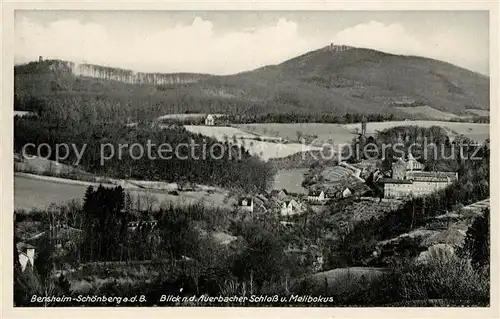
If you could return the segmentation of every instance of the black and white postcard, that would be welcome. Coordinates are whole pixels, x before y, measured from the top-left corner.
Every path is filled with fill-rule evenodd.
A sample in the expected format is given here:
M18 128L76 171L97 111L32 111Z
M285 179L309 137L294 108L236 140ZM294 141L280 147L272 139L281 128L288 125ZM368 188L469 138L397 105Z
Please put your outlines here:
M103 316L140 317L197 316L293 316L296 311L305 316L342 317L379 317L404 316L444 316L446 308L457 316L498 316L498 167L498 46L498 4L493 1L474 4L444 2L431 4L352 3L270 4L253 2L184 4L152 3L3 3L2 206L3 300L6 317Z

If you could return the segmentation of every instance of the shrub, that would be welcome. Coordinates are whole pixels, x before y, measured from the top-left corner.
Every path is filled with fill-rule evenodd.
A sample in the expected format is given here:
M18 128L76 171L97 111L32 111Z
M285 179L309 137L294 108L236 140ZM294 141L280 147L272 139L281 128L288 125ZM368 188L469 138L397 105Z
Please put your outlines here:
M397 266L390 280L386 281L392 288L395 301L405 301L435 299L444 299L453 302L481 304L482 305L489 303L489 273L486 271L479 271L475 270L467 259L452 255L448 258L434 259L425 264L408 264L404 266Z

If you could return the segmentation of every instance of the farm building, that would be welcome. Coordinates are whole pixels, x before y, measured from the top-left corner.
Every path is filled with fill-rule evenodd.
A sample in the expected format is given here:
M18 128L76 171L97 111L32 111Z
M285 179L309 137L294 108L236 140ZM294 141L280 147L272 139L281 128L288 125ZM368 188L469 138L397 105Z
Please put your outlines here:
M427 195L446 188L458 179L458 174L455 172L435 172L423 171L423 165L414 159L410 154L407 161L400 158L397 162L392 165L392 178L381 178L377 181L384 185L384 197L387 198L399 199L413 196L417 197Z
M238 201L238 209L242 210L243 211L253 212L254 206L254 202L252 198L248 197L240 197Z
M22 271L25 271L26 268L29 264L32 268L34 266L35 254L35 247L31 245L21 242L17 243L16 247L18 251L19 256L19 260L21 267Z

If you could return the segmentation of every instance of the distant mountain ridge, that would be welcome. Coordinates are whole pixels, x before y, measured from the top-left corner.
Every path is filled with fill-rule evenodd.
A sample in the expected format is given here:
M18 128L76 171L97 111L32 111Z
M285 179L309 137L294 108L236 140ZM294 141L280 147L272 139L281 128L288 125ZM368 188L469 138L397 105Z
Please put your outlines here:
M150 106L158 116L178 112L201 112L247 114L287 113L308 114L333 114L357 113L364 114L392 114L402 118L423 119L439 119L440 114L446 114L447 119L454 116L471 116L470 109L489 111L489 77L440 61L421 57L397 55L373 50L333 44L274 65L265 66L254 70L226 76L191 73L162 74L158 73L144 73L89 64L76 64L68 61L48 60L15 66L15 90L18 95L42 95L53 99L55 94L91 94L106 98L136 100L138 105ZM412 106L420 107L428 113L409 110ZM179 83L175 90L167 88ZM408 108L398 107L405 104Z

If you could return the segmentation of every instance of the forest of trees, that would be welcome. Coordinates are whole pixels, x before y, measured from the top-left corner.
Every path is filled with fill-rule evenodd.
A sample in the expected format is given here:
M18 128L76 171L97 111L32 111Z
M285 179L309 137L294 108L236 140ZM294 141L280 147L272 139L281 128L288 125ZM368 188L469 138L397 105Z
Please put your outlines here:
M289 112L285 113L279 112L274 113L256 114L236 114L230 113L216 120L216 125L241 124L268 123L330 123L343 124L358 123L362 121L377 122L398 120L394 115L372 114L346 113L339 115L336 113L307 113ZM163 120L162 123L168 123L184 125L204 125L205 117L200 117L196 118L184 118ZM187 112L184 114L195 113L193 112Z
M289 233L280 226L277 216L269 213L258 218L249 218L235 211L212 208L196 205L181 207L167 205L156 211L137 211L122 187L108 188L100 186L96 188L89 187L85 194L82 206L67 207L63 205L51 210L15 214L15 224L41 222L44 230L54 229L54 225L67 224L77 236L65 237L62 248L56 248L52 237L42 236L33 243L41 253L34 266L23 272L16 266L16 301L18 305L29 305L29 295L52 286L55 294L72 294L68 289L61 289L60 284L68 285L66 276L53 277L53 269L76 269L93 267L94 263L108 263L91 275L101 273L107 276L130 272L130 262L144 261L143 266L152 265L150 271L158 275L148 275L149 284L140 281L125 285L117 283L100 288L100 293L118 295L138 293L148 295L149 305L156 303L161 295L169 291L179 292L179 287L184 289L183 294L236 295L284 292L286 286L291 284L291 278L306 274L311 272L311 259L302 261L295 256L286 255L285 250L292 239ZM217 241L211 235L222 231L234 235L236 240L227 246ZM132 228L128 227L130 221L156 221L155 226ZM115 269L110 273L109 268Z
M213 139L200 135L191 133L180 127L161 129L143 125L137 127L129 128L119 124L97 125L90 120L80 121L69 119L62 121L58 121L43 117L42 119L30 118L17 118L14 122L14 148L18 153L26 143L33 143L38 146L43 143L48 143L54 150L57 143L74 144L80 150L86 145L79 167L91 173L112 177L172 182L185 181L196 183L239 188L247 191L266 190L274 175L273 168L256 157L250 155L246 149L230 142L220 143ZM173 156L169 159L162 159L158 157L158 149L161 144L169 144L173 150L181 143L190 145L192 142L197 145L193 152L187 147L179 148L180 156ZM100 149L102 144L113 144L116 155L104 162L104 166L100 164ZM125 149L121 158L117 155L118 145L139 143L144 149L144 156L139 157L140 151L131 154L130 149ZM72 165L76 160L76 154L71 151L71 155L63 162ZM147 143L151 144L153 157L147 157ZM217 144L213 159L208 153L212 146ZM56 155L52 151L51 159ZM28 149L33 152L34 148Z
M70 291L70 282L83 282L97 278L116 278L99 287L93 286L90 291L112 296L145 295L148 301L140 306L157 305L161 295L167 293L178 294L182 287L182 296L207 294L211 296L224 296L260 294L277 294L284 296L303 294L334 296L334 300L327 305L388 305L399 302L407 303L441 298L444 305L463 304L488 305L489 283L489 211L479 216L468 230L463 249L456 258L423 265L412 265L403 259L383 278L369 280L350 293L335 287L329 287L309 281L313 258L302 259L285 251L290 244L299 245L320 244L320 249L327 249L325 257L344 258L347 266L359 265L371 248L374 239L387 238L422 222L423 218L419 207L425 208L430 215L438 206L428 197L425 206L414 201L385 218L360 223L343 236L339 243L325 241L321 216L310 212L295 220L297 226L281 227L277 218L270 213L257 218L247 218L229 210L210 209L199 205L184 207L166 207L154 212L138 212L130 208L131 203L121 188L100 188L89 188L85 194L83 205L16 215L15 224L41 221L46 230L60 222L68 222L71 227L81 227L84 236L67 238L63 244L65 255L60 255L61 248L56 247L50 236L37 238L37 257L34 265L21 272L16 249L14 247L15 305L37 305L29 302L31 294L71 295L78 293ZM209 236L220 231L231 233L237 239L225 247ZM156 220L156 226L133 229L127 228L127 221ZM75 273L53 275L53 269L76 269ZM82 305L77 303L52 303L47 306L59 306ZM414 218L409 214L411 205L419 210ZM94 303L90 306L105 306L105 303ZM469 257L472 261L472 269L466 262ZM438 194L440 200L450 194ZM219 303L201 305L222 306ZM377 228L383 229L378 236ZM244 304L252 307L257 303Z
M398 119L392 114L387 115L381 114L368 114L350 113L348 112L343 114L333 113L329 113L304 114L289 112L291 113L269 113L260 115L246 116L229 116L229 122L247 124L256 123L336 123L341 124L358 123L364 121L372 122L393 121Z

